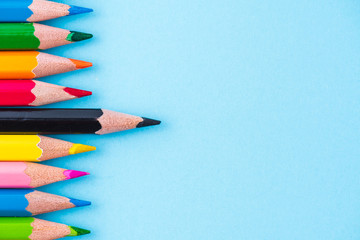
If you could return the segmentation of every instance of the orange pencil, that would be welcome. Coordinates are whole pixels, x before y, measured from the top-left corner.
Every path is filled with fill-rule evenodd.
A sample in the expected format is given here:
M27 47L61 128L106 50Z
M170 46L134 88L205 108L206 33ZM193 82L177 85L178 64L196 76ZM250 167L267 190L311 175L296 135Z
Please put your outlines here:
M0 51L0 79L30 79L42 77L76 70L86 68L92 66L92 63L83 61L66 58L40 52L34 51Z

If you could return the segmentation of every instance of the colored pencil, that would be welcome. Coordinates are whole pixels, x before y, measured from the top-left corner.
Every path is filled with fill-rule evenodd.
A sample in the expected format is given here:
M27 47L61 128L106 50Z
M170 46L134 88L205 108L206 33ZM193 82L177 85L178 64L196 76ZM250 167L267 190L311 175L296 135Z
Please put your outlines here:
M93 66L91 63L83 61L65 58L53 55L35 51L0 51L0 79L30 79L52 75L76 70Z
M83 8L81 7L58 3L52 1L40 0L0 0L0 22L37 22L56 18L65 16L78 14L91 12L94 10L87 8Z
M160 124L160 121L147 118L134 116L117 112L101 109L63 109L57 108L53 109L49 108L39 108L35 109L23 108L0 108L0 134L66 134L71 133L75 134L82 133L92 133L101 135L103 134L138 128Z
M51 194L30 189L0 189L0 217L29 217L37 215L71 208L80 207L91 205L91 202L75 199L65 197Z
M44 136L34 135L0 135L0 161L18 161L39 162L70 155L82 153L96 150L95 147L86 145L73 143L69 142Z
M23 162L0 162L0 188L34 188L46 185L57 182L71 179L79 177L90 174L85 172L70 170L48 166L35 163Z
M14 217L4 217L0 219L0 239L5 240L51 240L66 237L70 237L83 235L91 233L87 230L62 224L47 221L31 217L16 218Z
M65 87L47 83L34 80L0 80L0 106L39 106L59 102L83 97L91 95L92 93L88 91Z
M0 23L0 50L43 50L76 42L92 38L91 34L57 28L35 23Z

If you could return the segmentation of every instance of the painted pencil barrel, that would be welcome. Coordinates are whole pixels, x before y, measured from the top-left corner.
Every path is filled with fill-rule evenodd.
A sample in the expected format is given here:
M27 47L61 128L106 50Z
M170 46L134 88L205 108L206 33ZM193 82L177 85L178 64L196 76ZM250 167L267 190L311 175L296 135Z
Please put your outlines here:
M52 212L71 208L80 207L91 205L91 203L87 201L80 200L64 197L43 192L37 191L30 189L0 189L0 217L27 217L34 216L40 214Z
M88 230L57 223L47 221L30 217L19 218L9 217L0 218L0 239L5 240L51 240L66 237L78 236L88 234L91 232Z
M84 33L57 28L35 23L0 23L0 50L42 50L64 45L88 39L93 36L90 34Z
M70 133L75 134L84 133L104 134L138 128L156 125L160 124L160 121L143 117L135 116L103 109L62 109L58 108L54 109L48 108L31 109L25 108L2 108L0 111L0 134L32 134L36 133L45 134L65 134Z
M41 0L0 0L0 22L35 22L47 20L65 16L79 14L83 13L92 12L92 9L85 8L63 4L51 1Z

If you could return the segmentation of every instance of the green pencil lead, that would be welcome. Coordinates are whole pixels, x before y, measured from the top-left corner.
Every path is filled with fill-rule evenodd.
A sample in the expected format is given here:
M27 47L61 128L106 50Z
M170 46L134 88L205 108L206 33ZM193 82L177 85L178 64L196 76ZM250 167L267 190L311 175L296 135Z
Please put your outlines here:
M68 35L66 39L67 41L76 42L81 41L92 38L93 36L92 34L84 33L75 31L71 31L69 35Z
M85 235L91 233L91 231L84 229L71 226L69 226L71 232L70 235L67 236L76 236Z

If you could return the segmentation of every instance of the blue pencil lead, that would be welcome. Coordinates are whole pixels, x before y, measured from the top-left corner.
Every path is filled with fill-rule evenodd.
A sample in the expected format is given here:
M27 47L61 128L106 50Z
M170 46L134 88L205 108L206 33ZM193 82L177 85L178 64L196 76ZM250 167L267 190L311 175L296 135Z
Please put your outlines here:
M87 206L91 205L91 202L82 200L74 199L70 198L70 202L76 206L76 207L80 207Z
M81 7L75 6L70 5L70 9L67 11L69 11L69 15L73 15L85 13L93 12L93 9Z

